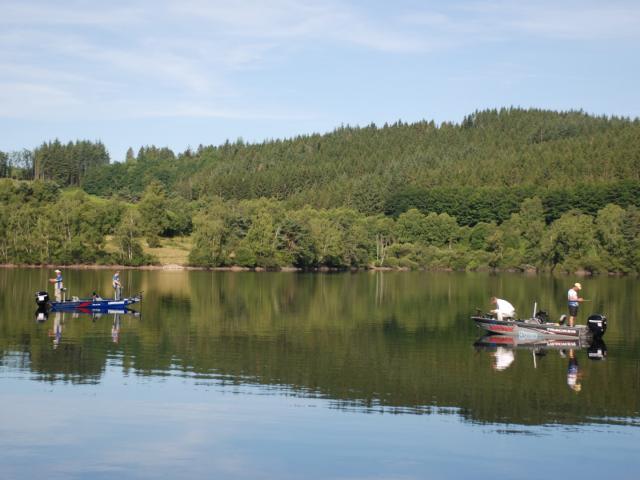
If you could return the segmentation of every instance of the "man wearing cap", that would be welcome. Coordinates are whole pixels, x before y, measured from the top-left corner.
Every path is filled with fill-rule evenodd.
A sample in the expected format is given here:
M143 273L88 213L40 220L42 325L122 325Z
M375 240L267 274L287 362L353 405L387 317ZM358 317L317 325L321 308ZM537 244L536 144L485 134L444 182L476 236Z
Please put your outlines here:
M568 291L568 298L569 320L569 326L574 326L574 321L577 316L579 307L579 302L583 302L585 300L581 297L579 297L578 293L582 288L580 283L575 283L573 287Z
M61 270L57 269L55 271L56 277L48 280L54 284L55 297L56 301L61 302L62 300L63 280Z

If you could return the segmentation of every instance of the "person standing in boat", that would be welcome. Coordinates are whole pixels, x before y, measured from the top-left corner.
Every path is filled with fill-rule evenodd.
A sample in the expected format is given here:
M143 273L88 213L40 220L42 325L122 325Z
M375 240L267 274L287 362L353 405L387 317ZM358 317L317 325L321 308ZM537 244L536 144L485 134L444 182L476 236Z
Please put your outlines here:
M48 280L54 284L54 292L55 298L57 302L62 302L63 280L61 270L57 269L54 271L56 275L55 277Z
M511 303L503 299L492 297L491 300L491 304L496 306L497 308L491 311L491 313L494 313L499 321L510 319L513 320L516 316L515 309Z
M112 285L114 289L114 299L116 300L120 300L121 298L121 290L122 288L119 275L119 270L117 270L113 276L112 281Z
M577 316L580 302L583 302L584 300L578 293L582 288L580 283L575 283L573 287L568 290L568 299L569 321L569 326L574 327L574 322Z

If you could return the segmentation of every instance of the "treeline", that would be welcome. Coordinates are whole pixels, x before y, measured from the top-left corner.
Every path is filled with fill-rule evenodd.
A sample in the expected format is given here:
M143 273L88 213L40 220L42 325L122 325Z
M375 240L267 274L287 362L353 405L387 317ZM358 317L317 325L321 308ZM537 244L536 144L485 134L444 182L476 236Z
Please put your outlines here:
M640 272L640 209L634 206L624 209L612 203L591 216L572 209L547 226L541 200L536 197L522 201L519 212L500 224L481 222L472 227L461 225L447 213L422 213L413 208L394 219L380 214L368 216L347 208L317 209L308 206L301 209L288 210L282 202L265 199L235 202L213 201L194 218L194 243L190 258L191 264L214 267L237 265L249 267L275 268L289 266L304 268L330 267L339 268L389 267L463 270L494 269L608 272Z
M24 149L20 151L4 152L0 151L0 178L9 178L21 180L29 180L33 179L33 152L27 149Z
M289 209L346 207L368 215L384 213L395 217L413 207L423 212L448 213L464 225L494 221L500 223L516 212L524 199L536 196L542 200L548 223L573 208L594 215L609 202L621 206L640 205L640 121L614 117L596 117L578 111L560 112L511 108L477 112L466 117L460 124L427 122L370 125L362 128L342 127L329 134L302 136L287 140L273 140L250 145L240 140L217 146L203 146L177 154L170 149L150 146L128 151L124 162L109 163L109 156L103 144L86 141L64 144L57 140L43 144L32 152L12 153L13 164L23 166L8 168L7 154L0 154L0 176L52 180L62 187L80 185L87 193L134 202L139 201L148 185L158 181L170 195L177 195L188 201L204 202L214 197L230 200L272 198L284 201Z
M176 155L171 149L149 146L127 152L125 161L111 164L103 144L81 141L64 145L57 141L45 143L29 154L0 156L0 173L11 178L38 178L33 184L7 180L0 186L2 241L0 261L7 263L148 263L154 260L143 254L143 246L158 247L163 237L192 234L191 264L201 266L332 268L392 267L462 269L492 268L515 269L547 269L638 272L637 213L640 202L640 121L613 117L597 117L578 112L512 109L477 111L459 124L423 122L336 129L333 133L247 144L241 140L219 146L203 146ZM79 185L85 192L58 190Z
M79 186L85 175L92 169L101 165L109 165L110 159L107 150L101 142L79 141L64 144L57 140L45 143L35 149L33 155L33 167L34 179L41 180L51 180L62 186Z
M81 190L61 192L56 183L39 181L25 182L16 182L9 180L0 180L0 263L19 264L105 264L122 263L132 265L151 263L154 259L144 254L139 239L139 224L136 210L116 200L107 201L91 198ZM108 252L105 247L106 236L112 236L117 246L116 252Z
M43 180L52 181L62 187L79 186L85 176L91 169L109 164L110 158L105 146L100 142L93 142L85 140L65 143L64 145L57 139L51 142L46 142L32 150L24 149L20 151L6 152L0 151L0 178L9 178L23 180Z
M538 270L638 273L640 269L640 209L632 205L625 208L610 203L593 215L571 209L548 225L542 202L538 197L524 199L518 210L502 223L479 222L472 226L463 225L447 213L423 213L413 208L395 218L383 214L367 215L349 208L319 209L308 206L294 210L284 202L272 199L229 201L218 198L199 204L166 193L160 183L149 184L137 206L116 201L96 199L79 190L60 192L54 184L43 182L0 181L0 259L1 263L119 263L131 265L153 263L154 259L144 253L143 244L158 245L160 237L192 233L193 245L189 258L191 265L206 267L236 266L273 269L292 267L303 269L328 268L340 269L382 267L466 270L489 269Z
M613 117L595 117L578 111L561 113L541 110L504 109L477 112L469 116L460 124L426 122L371 125L362 128L342 127L329 134L302 136L287 140L274 140L250 145L240 140L217 146L202 146L174 156L170 151L150 147L128 155L128 161L94 169L84 178L83 187L87 192L103 196L115 194L130 199L139 198L147 184L154 179L161 182L168 191L177 192L188 200L220 197L226 200L242 200L266 197L286 201L290 209L308 205L318 208L346 207L368 214L391 212L397 215L403 206L398 202L403 193L432 192L443 205L443 210L427 208L421 211L447 212L466 224L473 224L473 219L464 220L460 211L449 210L447 193L460 188L498 190L481 197L492 203L513 188L522 190L505 215L492 220L500 221L515 212L522 199L536 195L545 200L545 191L558 192L578 189L577 185L607 188L625 181L640 183L640 121Z
M541 199L546 222L549 223L559 218L563 213L576 209L593 216L608 204L614 204L624 207L632 205L640 206L640 181L624 180L605 184L579 184L562 188L558 187L553 188L528 186L504 187L438 187L427 189L412 187L401 189L389 197L385 205L385 213L394 217L414 207L422 212L447 213L457 218L461 225L474 225L479 222L503 222L519 209L522 202L527 198L537 197Z
M152 146L141 147L136 156L131 148L127 152L125 161L97 167L93 169L83 178L82 185L83 189L89 193L107 197L114 196L130 201L138 201L148 185L155 182L161 184L165 190L178 193L184 198L190 200L195 199L186 188L178 188L180 184L188 185L194 182L201 164L200 160L193 157L190 150L178 156L168 148L160 148Z

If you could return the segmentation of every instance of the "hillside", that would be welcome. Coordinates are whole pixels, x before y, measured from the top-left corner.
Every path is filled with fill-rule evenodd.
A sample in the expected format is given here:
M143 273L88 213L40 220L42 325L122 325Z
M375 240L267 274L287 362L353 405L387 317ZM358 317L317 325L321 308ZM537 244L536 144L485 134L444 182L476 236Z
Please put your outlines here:
M597 117L578 112L507 109L472 113L460 125L425 122L356 128L342 127L328 134L250 144L240 141L176 154L167 148L143 147L136 155L130 150L126 162L105 164L103 147L85 142L44 144L33 152L38 181L0 180L0 263L91 263L140 265L153 262L182 263L205 267L318 268L359 268L500 269L640 273L640 120ZM12 165L12 174L27 179L31 170Z
M126 162L95 168L84 177L83 186L87 192L102 195L120 194L134 198L139 197L151 180L158 180L170 191L175 191L188 199L216 196L226 199L277 198L296 208L308 204L318 208L349 207L365 213L389 212L398 213L394 200L403 195L438 188L445 190L463 187L525 190L517 203L534 190L570 190L577 185L609 185L624 181L638 182L640 178L640 121L618 118L596 117L580 112L555 112L539 110L504 109L473 113L461 123L436 125L432 122L404 123L359 128L341 127L330 134L303 136L287 140L274 140L259 144L229 143L219 146L200 146L195 152L187 151L176 156L166 149L145 148Z

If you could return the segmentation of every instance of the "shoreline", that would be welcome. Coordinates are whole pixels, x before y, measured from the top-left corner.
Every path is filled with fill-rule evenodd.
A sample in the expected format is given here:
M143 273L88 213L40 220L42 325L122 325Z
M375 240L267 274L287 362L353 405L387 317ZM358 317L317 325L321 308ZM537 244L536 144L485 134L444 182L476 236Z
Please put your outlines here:
M270 269L262 267L243 267L239 266L219 267L206 267L175 264L131 266L124 265L78 264L65 265L53 264L43 264L39 265L27 264L0 264L0 269L51 269L60 268L70 270L113 270L182 271L205 271L228 272L251 272L260 273L265 272L298 273L385 272L409 272L413 271L436 272L445 272L454 273L458 272L471 273L516 273L530 276L544 274L585 277L600 276L613 276L617 277L628 276L636 276L632 273L615 272L595 273L582 270L574 272L554 272L549 270L533 269L520 270L516 269L496 269L486 268L469 271L465 270L456 270L449 268L436 268L432 269L426 268L411 269L406 267L389 267L339 268L322 267L307 269L292 267L282 267L275 269Z

